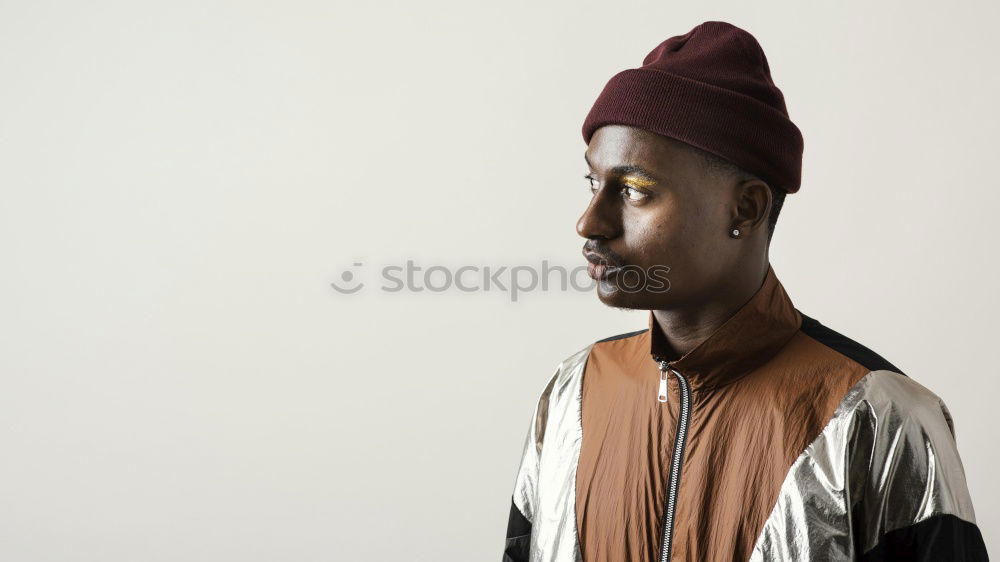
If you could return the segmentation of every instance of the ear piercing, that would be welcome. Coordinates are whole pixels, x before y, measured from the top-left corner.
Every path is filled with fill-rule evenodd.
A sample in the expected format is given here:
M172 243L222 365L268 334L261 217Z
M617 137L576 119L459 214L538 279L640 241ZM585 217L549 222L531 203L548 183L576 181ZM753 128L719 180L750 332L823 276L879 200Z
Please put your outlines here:
M736 238L738 238L740 233L740 231L738 228L734 228L731 232L731 237Z

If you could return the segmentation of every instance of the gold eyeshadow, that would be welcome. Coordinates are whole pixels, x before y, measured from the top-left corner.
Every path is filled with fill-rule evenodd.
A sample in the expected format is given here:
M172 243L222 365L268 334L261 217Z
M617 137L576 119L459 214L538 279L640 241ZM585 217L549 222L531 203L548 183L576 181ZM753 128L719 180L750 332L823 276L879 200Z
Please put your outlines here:
M648 187L656 183L656 182L646 178L637 176L624 176L621 181L631 187L639 187L641 188Z

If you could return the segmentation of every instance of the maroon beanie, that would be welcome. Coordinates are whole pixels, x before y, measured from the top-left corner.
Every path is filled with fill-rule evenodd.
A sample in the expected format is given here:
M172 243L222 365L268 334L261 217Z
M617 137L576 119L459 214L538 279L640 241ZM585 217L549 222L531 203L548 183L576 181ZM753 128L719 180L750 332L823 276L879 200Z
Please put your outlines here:
M782 93L772 80L764 52L754 37L746 31L725 22L707 21L683 35L672 37L662 42L646 56L641 67L623 70L611 78L586 117L583 127L583 138L588 145L595 130L606 124L630 125L664 135L715 154L789 193L795 193L800 187L803 139L799 130L789 118Z

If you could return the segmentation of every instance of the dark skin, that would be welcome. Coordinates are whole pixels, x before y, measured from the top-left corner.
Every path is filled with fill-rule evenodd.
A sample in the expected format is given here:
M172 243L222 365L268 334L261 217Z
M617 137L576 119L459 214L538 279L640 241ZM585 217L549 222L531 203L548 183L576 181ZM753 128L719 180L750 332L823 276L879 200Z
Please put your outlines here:
M759 179L744 180L708 169L699 155L677 140L638 128L621 125L606 125L594 132L585 154L590 170L593 198L576 225L579 234L588 239L583 252L591 263L605 263L607 267L590 267L591 274L598 277L598 296L603 303L619 308L651 310L677 358L701 343L749 300L762 284L768 268L768 245L767 220L772 198L768 185ZM666 288L656 286L655 278L667 278ZM730 236L734 227L741 231L737 238ZM657 265L658 274L648 273Z

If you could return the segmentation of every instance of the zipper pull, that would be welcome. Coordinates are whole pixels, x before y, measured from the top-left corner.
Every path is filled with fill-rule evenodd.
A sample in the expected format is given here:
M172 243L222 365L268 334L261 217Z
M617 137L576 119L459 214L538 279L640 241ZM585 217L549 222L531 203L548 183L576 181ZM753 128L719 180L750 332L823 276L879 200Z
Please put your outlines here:
M667 385L668 369L666 361L659 361L660 368L660 372L659 393L657 398L660 403L667 403L668 399L668 390Z

